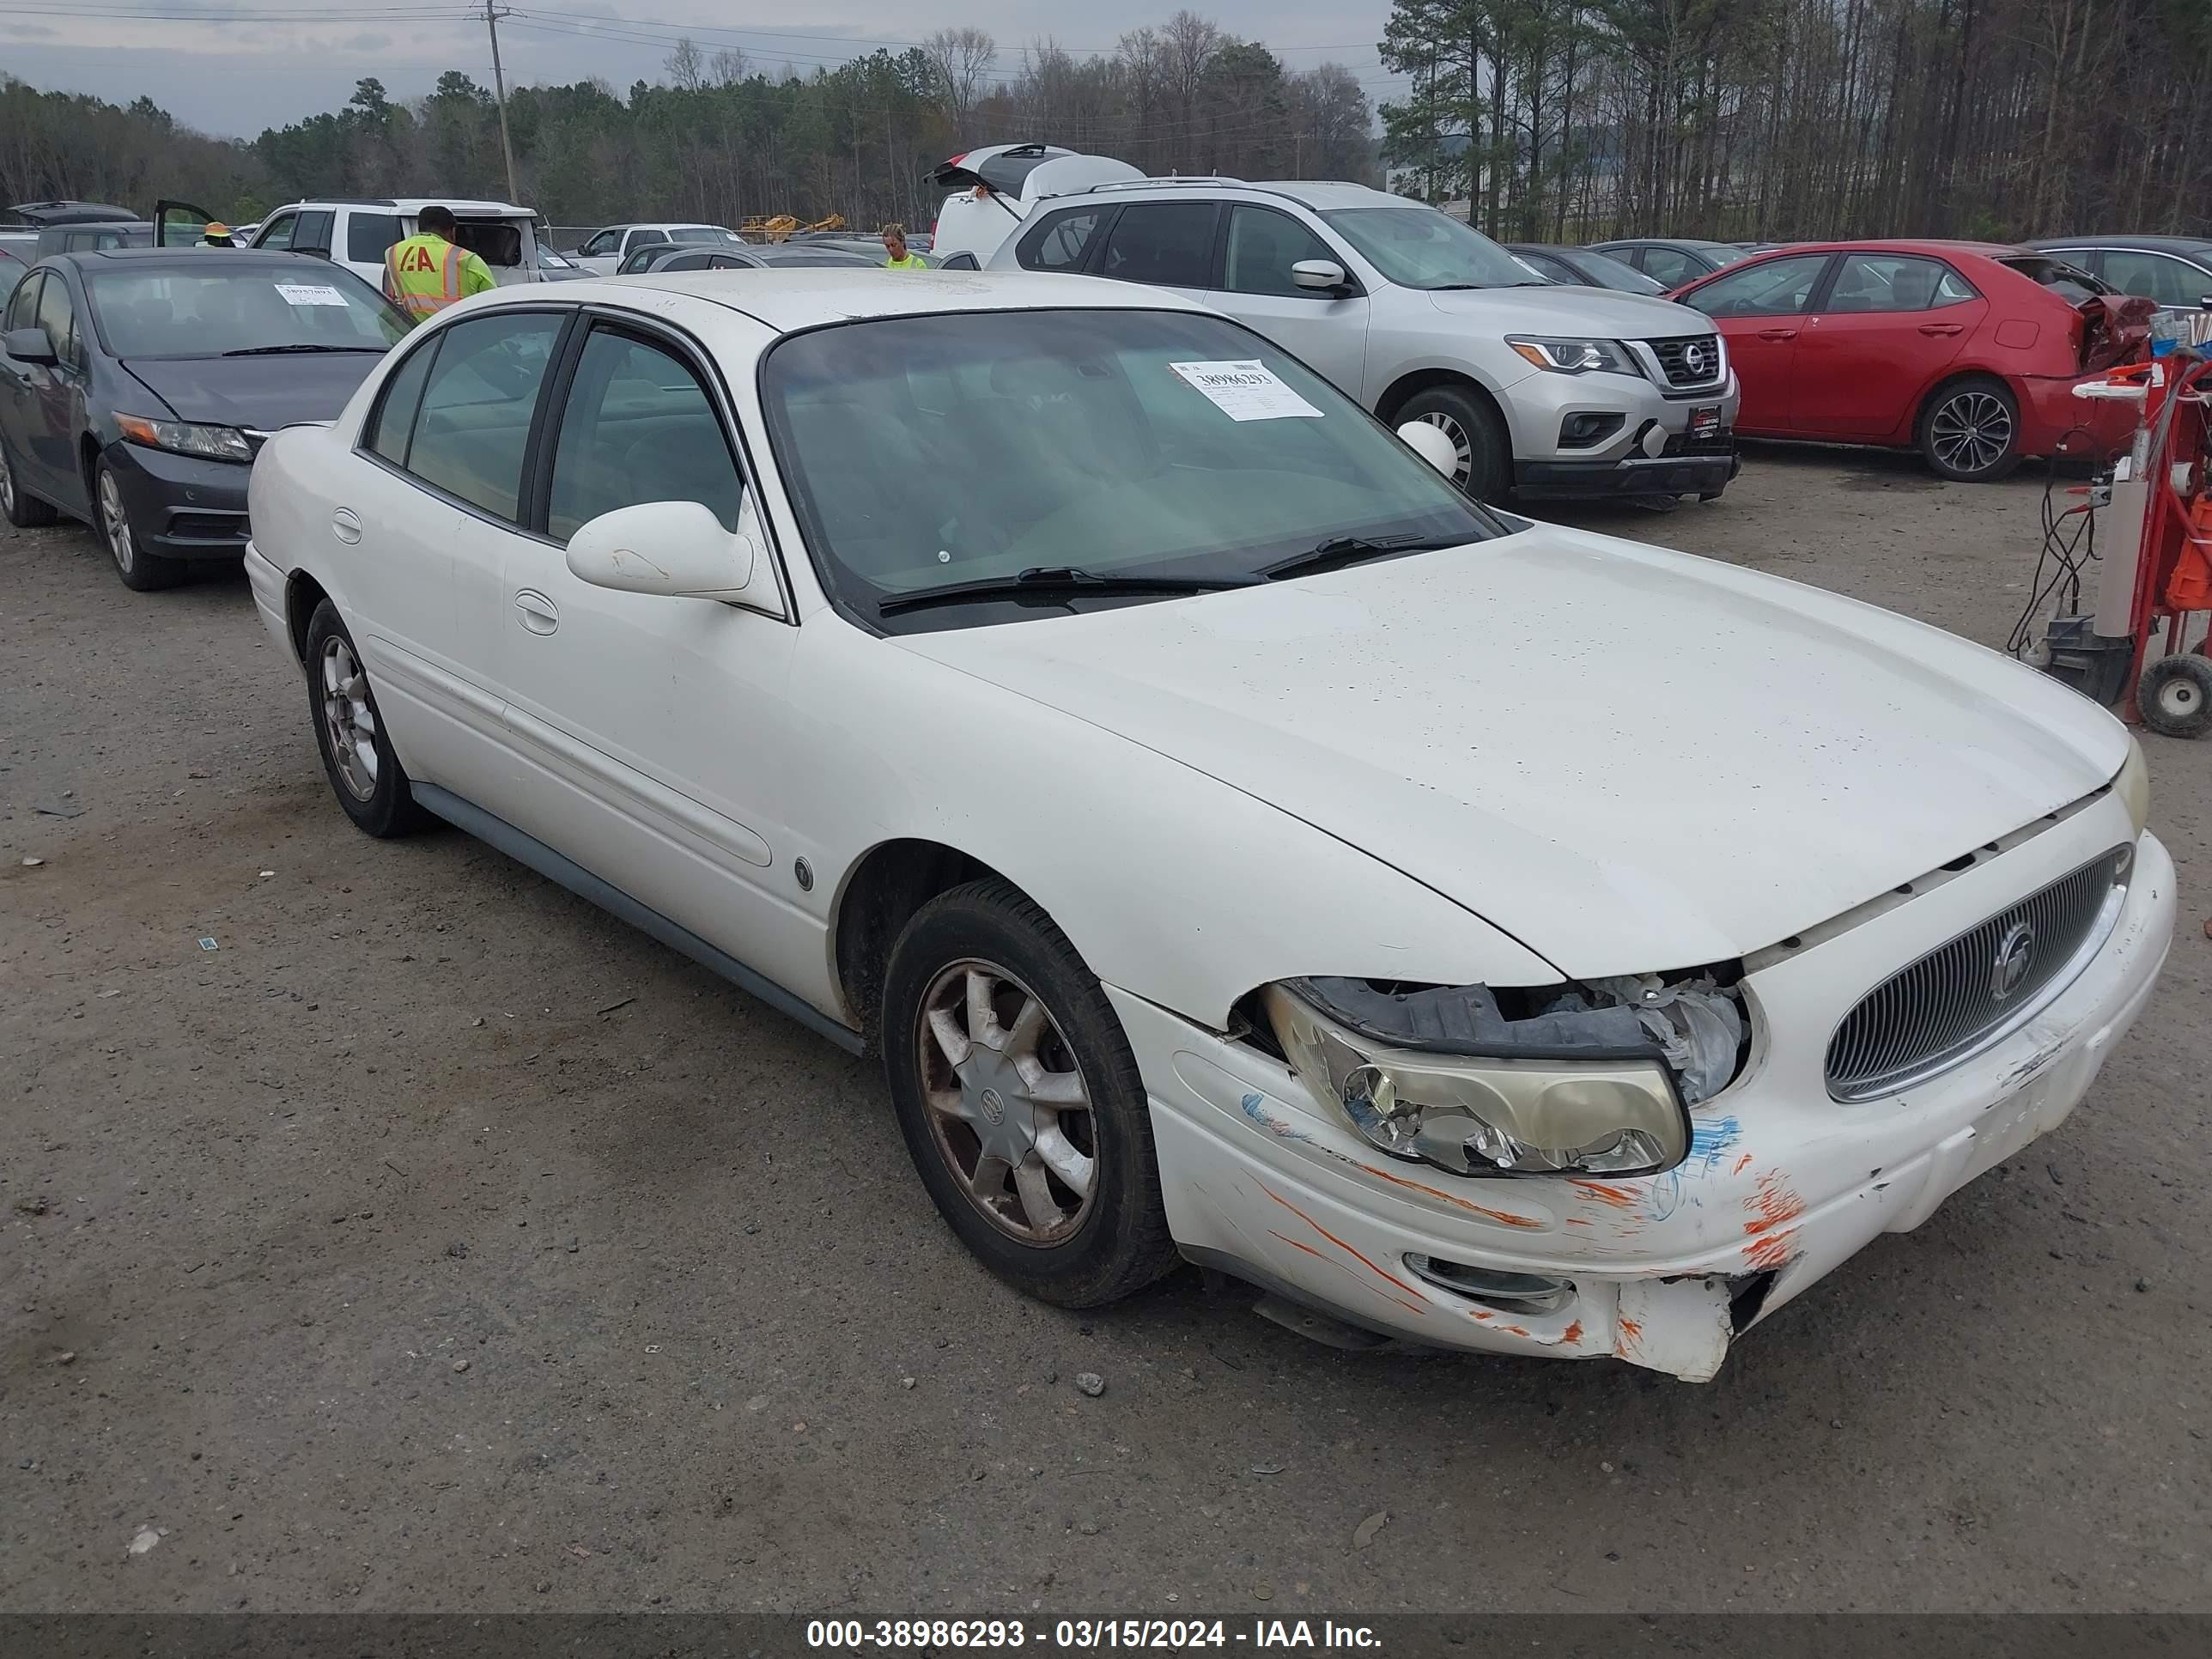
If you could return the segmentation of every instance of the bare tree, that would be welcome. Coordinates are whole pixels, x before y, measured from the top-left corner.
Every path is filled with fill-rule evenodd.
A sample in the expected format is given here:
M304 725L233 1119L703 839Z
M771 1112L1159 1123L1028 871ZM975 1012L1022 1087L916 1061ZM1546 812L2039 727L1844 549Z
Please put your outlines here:
M941 28L926 37L921 48L927 60L941 107L957 136L964 135L998 52L994 40L988 32L969 26L958 28Z
M680 39L675 49L664 62L672 84L686 91L697 91L706 82L706 57L696 42L687 36Z

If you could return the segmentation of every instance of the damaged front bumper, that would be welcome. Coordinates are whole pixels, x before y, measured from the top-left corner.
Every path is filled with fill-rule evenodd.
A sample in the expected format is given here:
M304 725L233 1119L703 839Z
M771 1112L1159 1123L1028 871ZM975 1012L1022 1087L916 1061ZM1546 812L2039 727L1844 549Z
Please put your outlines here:
M1627 1179L1468 1178L1391 1161L1313 1100L1280 1061L1109 987L1150 1091L1158 1158L1171 1229L1185 1255L1352 1326L1426 1346L1556 1357L1615 1357L1693 1381L1714 1376L1735 1334L1794 1297L1883 1232L1915 1229L1951 1194L2065 1121L2148 997L2170 944L2176 907L2172 863L2154 836L2141 836L2124 903L2101 949L2035 1018L1979 1053L1897 1093L1850 1104L1829 1097L1822 1064L1828 1037L1845 1009L1893 969L2132 833L2110 799L1931 891L1747 975L1742 986L1759 1013L1759 1034L1743 1073L1722 1093L1693 1107L1690 1157L1662 1175Z

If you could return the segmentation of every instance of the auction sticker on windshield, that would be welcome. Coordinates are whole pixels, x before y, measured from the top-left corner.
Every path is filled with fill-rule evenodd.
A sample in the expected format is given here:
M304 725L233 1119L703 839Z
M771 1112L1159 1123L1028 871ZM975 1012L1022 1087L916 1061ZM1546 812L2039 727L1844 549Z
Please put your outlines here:
M278 283L274 285L277 293L288 304L295 307L326 306L344 308L349 303L344 295L334 286L322 284Z
M1172 371L1237 422L1287 418L1321 418L1322 413L1256 360L1237 361L1170 362Z

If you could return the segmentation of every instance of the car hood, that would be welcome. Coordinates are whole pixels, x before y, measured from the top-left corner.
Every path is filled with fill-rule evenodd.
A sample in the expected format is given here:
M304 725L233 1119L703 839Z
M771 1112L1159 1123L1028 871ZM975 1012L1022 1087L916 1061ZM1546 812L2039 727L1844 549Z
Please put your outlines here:
M2127 737L2110 715L2047 678L1941 630L1818 590L1690 556L1539 525L1494 541L1250 589L1006 625L896 637L895 643L1128 738L1267 801L1406 872L1503 929L1573 977L1656 971L1728 961L1832 918L2108 783L2124 759ZM1285 892L1284 903L1328 906L1329 894ZM1330 970L1358 975L1376 964L1349 962Z
M1540 287L1433 290L1428 295L1437 309L1449 316L1478 319L1504 331L1632 338L1714 333L1714 324L1705 314L1665 299L1577 286L1549 284Z
M271 431L289 422L333 420L381 357L365 352L291 354L232 358L126 360L122 366L181 420Z

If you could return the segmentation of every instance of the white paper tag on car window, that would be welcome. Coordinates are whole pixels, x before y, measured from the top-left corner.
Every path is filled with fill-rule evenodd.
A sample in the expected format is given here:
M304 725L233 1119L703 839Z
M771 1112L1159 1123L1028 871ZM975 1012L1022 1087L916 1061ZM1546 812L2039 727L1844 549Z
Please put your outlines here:
M1323 415L1257 360L1236 361L1173 362L1169 365L1174 373L1237 422L1289 418L1319 418Z
M343 295L334 286L320 284L280 283L274 284L276 293L289 304L295 307L321 306L345 307L349 303Z

